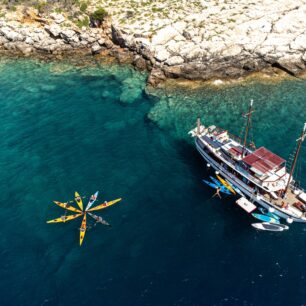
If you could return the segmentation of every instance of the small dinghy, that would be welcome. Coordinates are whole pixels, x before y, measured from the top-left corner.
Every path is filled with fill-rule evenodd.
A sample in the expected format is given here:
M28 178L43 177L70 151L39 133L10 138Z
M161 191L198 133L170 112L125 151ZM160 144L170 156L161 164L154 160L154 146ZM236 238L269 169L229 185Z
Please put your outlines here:
M285 225L281 224L270 223L268 222L264 222L262 223L255 223L251 224L253 227L259 230L269 231L280 232L289 229L289 227Z
M257 208L259 209L261 213L277 220L280 220L280 216L279 218L276 214L270 212L266 209L261 207Z
M254 213L252 213L252 216L255 218L264 222L276 224L279 224L280 223L279 220L273 218L266 215Z
M289 228L290 227L284 224L279 224L277 225L283 228L283 230L288 230Z

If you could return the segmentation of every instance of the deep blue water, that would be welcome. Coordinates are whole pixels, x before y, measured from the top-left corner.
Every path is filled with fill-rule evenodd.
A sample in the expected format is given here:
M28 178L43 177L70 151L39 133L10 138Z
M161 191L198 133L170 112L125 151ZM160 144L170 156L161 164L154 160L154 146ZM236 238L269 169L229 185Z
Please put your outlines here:
M145 76L126 67L113 66L80 68L61 63L44 63L21 61L2 61L0 67L1 126L0 133L1 146L0 155L1 174L0 295L0 305L132 305L306 305L306 224L293 224L288 232L278 234L257 232L249 225L254 221L234 204L235 199L211 199L212 190L202 184L200 180L208 175L207 170L187 134L199 113L205 124L218 124L239 134L242 122L241 113L246 110L249 99L254 98L256 110L254 117L254 135L257 145L264 145L286 158L292 150L301 127L306 119L305 100L306 81L290 80L275 84L250 83L215 89L209 87L191 91L159 92L159 98L150 99L144 94ZM100 189L99 201L123 197L123 202L99 212L113 227L96 226L88 230L82 248L78 244L80 218L65 224L46 224L46 220L59 217L64 211L53 204L53 200L65 201L72 199L75 190L86 196ZM306 187L306 151L301 156L300 172L302 182Z

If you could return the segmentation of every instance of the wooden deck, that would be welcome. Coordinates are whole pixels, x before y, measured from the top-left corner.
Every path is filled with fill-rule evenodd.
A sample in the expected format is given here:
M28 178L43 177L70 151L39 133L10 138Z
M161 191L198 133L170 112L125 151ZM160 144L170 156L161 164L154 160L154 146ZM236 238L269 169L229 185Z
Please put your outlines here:
M306 217L306 213L295 206L294 205L295 203L300 202L301 202L297 197L292 190L289 190L287 193L286 198L283 199L283 198L274 199L267 194L264 195L265 200L266 199L283 210L284 212L289 213L287 212L292 213L298 217L302 217L302 216Z

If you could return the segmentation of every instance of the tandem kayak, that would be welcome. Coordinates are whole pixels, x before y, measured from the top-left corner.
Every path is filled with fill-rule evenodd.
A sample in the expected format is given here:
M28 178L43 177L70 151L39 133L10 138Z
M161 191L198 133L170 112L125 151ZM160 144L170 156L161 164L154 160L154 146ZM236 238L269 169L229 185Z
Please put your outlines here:
M76 193L75 191L75 200L78 205L83 212L83 203L82 199L77 191Z
M83 212L78 209L72 206L67 203L57 202L59 201L54 201L55 204L61 207L70 211L81 213Z
M93 195L91 196L89 201L85 209L86 212L93 204L94 204L97 199L99 191L98 191Z
M58 223L62 222L64 223L66 222L74 219L77 218L83 214L81 213L78 214L65 216L60 216L62 217L51 220L47 221L47 223Z
M93 211L100 210L113 205L122 200L123 199L119 198L112 201L106 202L105 202L101 204L100 204L97 206L88 210L89 211Z
M85 236L86 228L86 212L84 215L84 218L83 218L80 230L80 247L82 244Z

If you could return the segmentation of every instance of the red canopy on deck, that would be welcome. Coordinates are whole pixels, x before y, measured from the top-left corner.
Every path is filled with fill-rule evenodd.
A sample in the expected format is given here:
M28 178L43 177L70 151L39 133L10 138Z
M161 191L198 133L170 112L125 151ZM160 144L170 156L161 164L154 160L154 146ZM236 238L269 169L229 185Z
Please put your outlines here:
M253 167L263 173L265 173L268 171L280 166L281 164L285 162L286 161L282 158L263 147L261 147L252 153L243 158L243 161L250 166Z
M242 155L242 148L238 147L233 147L229 149L228 152L233 155L238 156Z

